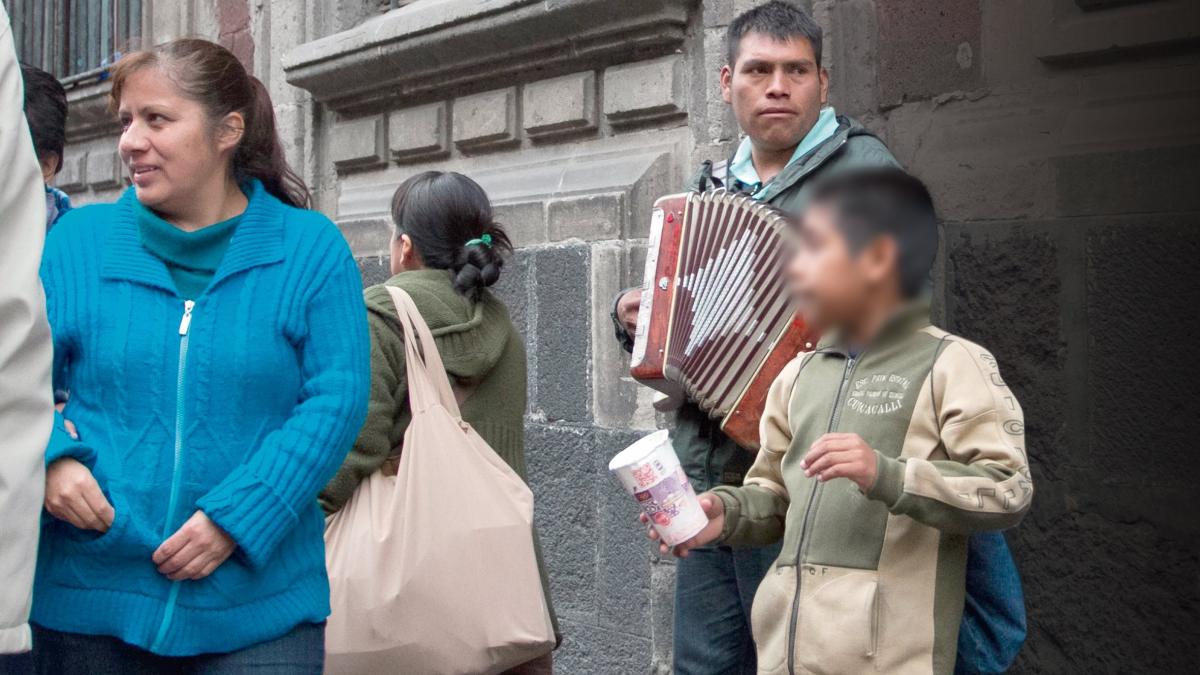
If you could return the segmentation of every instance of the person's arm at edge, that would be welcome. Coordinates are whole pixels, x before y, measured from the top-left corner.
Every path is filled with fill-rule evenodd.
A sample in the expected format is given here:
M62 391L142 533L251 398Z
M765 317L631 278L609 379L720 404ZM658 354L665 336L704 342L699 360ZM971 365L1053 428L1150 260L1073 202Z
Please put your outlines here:
M0 576L6 582L0 593L0 654L23 652L32 646L28 622L44 488L44 452L53 421L51 338L38 270L45 234L45 208L43 184L23 110L23 83L7 12L0 4L0 155L8 159L8 170L0 186L0 212L5 221L0 230L0 326L0 372L0 438L4 438L0 470Z

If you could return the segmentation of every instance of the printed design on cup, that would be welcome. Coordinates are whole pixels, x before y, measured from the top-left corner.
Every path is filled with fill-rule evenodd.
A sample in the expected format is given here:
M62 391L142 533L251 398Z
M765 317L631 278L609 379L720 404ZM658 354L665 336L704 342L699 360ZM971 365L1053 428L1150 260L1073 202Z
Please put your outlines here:
M690 484L682 468L677 467L673 475L666 475L661 481L654 483L656 477L665 473L665 468L646 465L640 469L647 472L648 480L644 481L638 476L639 468L633 471L638 480L638 486L647 488L636 492L634 496L644 513L657 525L664 527L670 526L673 520L679 516L684 506L684 500L688 494L694 494L690 488Z
M708 520L675 453L666 430L659 430L637 441L616 455L609 463L609 469L639 506L666 545L674 546L694 536L704 528Z

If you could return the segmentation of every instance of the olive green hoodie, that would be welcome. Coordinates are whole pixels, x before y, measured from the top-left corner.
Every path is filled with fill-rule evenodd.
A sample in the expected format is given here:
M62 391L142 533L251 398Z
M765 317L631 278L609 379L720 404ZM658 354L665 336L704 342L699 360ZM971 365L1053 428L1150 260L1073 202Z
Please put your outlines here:
M340 510L362 480L381 467L388 456L400 451L411 416L407 401L406 357L402 330L386 285L406 290L430 328L452 384L470 392L460 407L463 417L522 479L527 478L524 457L524 414L526 407L526 355L522 338L511 321L506 306L490 292L483 290L479 302L470 302L454 290L450 271L426 269L400 273L383 284L369 287L365 292L371 341L372 371L371 393L367 418L351 451L340 470L320 494L320 504L327 514ZM539 565L549 605L549 592L539 546ZM557 632L557 622L551 606L551 614Z

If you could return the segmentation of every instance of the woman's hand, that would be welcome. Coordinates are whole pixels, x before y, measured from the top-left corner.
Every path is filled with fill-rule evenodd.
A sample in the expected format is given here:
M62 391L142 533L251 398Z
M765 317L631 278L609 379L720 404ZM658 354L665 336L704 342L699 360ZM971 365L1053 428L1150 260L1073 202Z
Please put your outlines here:
M76 427L72 421L64 418L64 427L73 440L79 440L79 436ZM65 408L66 403L60 403L55 406L57 411L61 414Z
M236 547L234 540L202 511L196 511L172 536L162 543L152 556L152 560L158 567L158 571L172 580L192 579L197 580L205 578L218 568L233 552Z
M45 507L50 514L79 528L107 532L113 521L115 513L113 508L104 495L91 471L83 464L73 458L62 458L52 463L46 471Z

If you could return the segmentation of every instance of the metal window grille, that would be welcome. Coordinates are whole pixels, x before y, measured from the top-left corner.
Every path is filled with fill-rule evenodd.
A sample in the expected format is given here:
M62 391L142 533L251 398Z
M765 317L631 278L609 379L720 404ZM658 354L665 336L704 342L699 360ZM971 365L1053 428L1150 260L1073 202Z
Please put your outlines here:
M120 52L128 50L141 33L143 0L6 0L19 58L24 62L43 69L66 81L75 81L100 76Z

